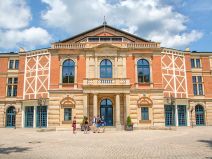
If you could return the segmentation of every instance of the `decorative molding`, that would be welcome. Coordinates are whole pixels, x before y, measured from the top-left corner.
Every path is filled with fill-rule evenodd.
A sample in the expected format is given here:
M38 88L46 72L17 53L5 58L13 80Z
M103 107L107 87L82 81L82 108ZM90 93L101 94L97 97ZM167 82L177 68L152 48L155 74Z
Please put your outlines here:
M151 99L147 97L143 97L139 98L139 100L137 102L137 104L139 108L142 107L146 106L151 107L152 107L153 103Z
M63 98L60 102L60 104L62 108L65 108L70 107L68 108L72 107L70 108L75 108L76 103L75 102L73 98L69 97L69 95L66 96L68 97Z

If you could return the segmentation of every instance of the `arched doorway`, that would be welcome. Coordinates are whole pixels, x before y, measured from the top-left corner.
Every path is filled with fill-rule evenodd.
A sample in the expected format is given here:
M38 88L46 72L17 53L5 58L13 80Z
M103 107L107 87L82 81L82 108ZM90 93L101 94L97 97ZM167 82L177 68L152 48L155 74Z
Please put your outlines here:
M101 118L104 117L104 121L106 122L106 126L112 126L113 124L113 110L112 103L110 99L103 99L100 104L100 114Z
M195 107L195 111L196 123L197 126L205 125L204 113L204 109L203 106L199 105L198 105Z
M6 114L6 127L14 127L15 126L15 122L16 118L15 115L16 117L15 112L15 107L13 106L11 106L7 109Z

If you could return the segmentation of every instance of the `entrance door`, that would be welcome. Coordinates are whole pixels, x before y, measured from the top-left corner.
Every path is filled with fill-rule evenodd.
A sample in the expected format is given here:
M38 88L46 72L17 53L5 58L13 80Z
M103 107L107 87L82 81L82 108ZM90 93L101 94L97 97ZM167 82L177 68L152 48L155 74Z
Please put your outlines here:
M30 107L25 107L25 127L33 127L34 112L34 107L32 106L28 106Z
M36 122L37 120L36 125L38 127L47 127L47 106L37 106L37 112L36 110L37 117L37 119Z
M7 109L6 120L6 126L9 127L14 127L15 125L15 119L16 121L15 116L15 108L12 106Z
M165 125L168 126L174 126L175 124L175 110L173 105L165 105Z
M179 126L186 126L187 125L186 114L186 106L184 105L178 105L178 122Z
M196 123L197 126L200 126L205 125L204 116L204 109L201 105L197 105L195 108Z
M104 117L104 121L106 122L106 126L112 126L113 124L113 109L111 100L107 99L105 99L101 101L100 108L100 114L101 118Z

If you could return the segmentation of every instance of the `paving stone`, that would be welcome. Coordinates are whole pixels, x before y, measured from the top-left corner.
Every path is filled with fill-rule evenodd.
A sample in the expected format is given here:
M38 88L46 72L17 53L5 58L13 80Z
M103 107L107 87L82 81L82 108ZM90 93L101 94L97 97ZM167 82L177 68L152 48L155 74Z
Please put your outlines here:
M79 130L76 135L69 131L61 131L39 132L34 129L8 129L4 128L0 129L0 159L9 159L13 158L20 159L48 159L85 158L100 159L98 158L107 159L116 159L120 158L125 159L139 159L143 158L148 159L193 159L212 158L212 127L197 127L193 128L179 128L175 131L171 130L138 130L130 132L124 131L110 131L103 133L91 133L85 134Z

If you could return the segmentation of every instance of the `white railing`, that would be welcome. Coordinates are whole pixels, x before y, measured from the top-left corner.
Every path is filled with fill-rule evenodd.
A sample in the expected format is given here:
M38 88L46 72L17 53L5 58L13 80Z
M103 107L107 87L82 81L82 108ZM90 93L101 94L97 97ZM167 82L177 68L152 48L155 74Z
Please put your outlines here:
M128 45L127 43L127 48L159 48L160 47L160 43L129 43Z
M71 43L72 44L66 43L56 43L52 44L52 48L55 49L77 49L92 48L102 44L104 44L101 42L97 43L79 43L75 44ZM140 43L115 43L109 42L105 42L103 43L105 44L110 43L115 46L122 48L134 48L132 49L141 48L160 48L160 43L152 43L148 42Z
M123 78L91 78L83 80L83 85L130 85L130 83L129 79Z

